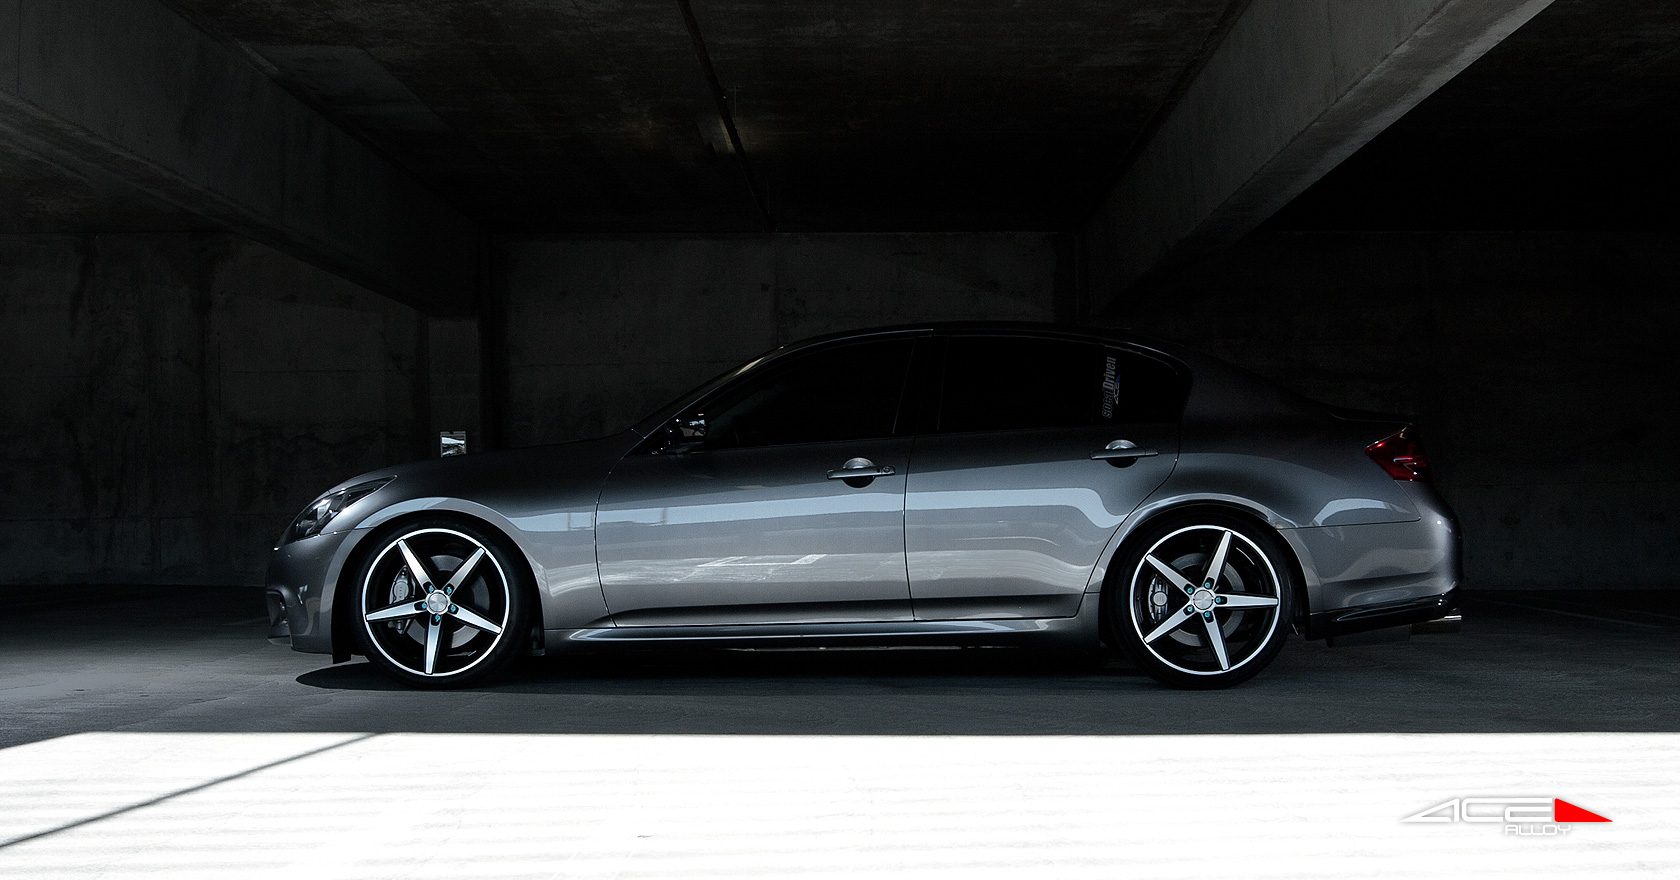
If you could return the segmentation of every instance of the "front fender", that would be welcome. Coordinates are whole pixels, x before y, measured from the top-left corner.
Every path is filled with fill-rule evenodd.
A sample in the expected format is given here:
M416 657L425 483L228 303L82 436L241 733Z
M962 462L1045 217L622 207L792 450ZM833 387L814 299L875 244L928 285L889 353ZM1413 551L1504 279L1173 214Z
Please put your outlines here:
M405 519L439 515L467 517L484 523L508 537L527 564L538 593L541 626L546 629L612 626L598 578L594 553L594 510L545 512L511 518L484 504L456 497L421 497L396 502L369 515L350 532L334 557L326 577L333 586L321 598L320 624L330 627L342 576L367 540L382 528Z

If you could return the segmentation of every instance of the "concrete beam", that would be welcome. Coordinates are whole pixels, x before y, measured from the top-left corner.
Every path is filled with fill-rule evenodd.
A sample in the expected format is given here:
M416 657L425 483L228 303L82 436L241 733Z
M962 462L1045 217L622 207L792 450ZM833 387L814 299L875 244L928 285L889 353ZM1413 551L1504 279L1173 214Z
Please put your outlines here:
M238 54L152 0L0 0L0 135L72 174L103 180L116 177L142 191L206 219L210 225L249 236L362 285L433 314L465 314L472 310L479 233L475 224L410 177L290 95Z
M1149 273L1176 265L1238 240L1552 2L1548 0L1253 0L1232 26L1083 229L1091 303L1098 311Z

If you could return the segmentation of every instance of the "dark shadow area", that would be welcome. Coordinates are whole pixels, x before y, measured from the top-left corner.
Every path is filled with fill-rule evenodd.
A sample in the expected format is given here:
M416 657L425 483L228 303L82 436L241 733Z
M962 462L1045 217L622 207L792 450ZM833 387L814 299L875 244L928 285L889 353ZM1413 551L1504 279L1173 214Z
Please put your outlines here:
M1018 648L832 648L693 650L624 650L577 655L531 658L489 688L500 690L523 683L560 680L715 679L767 677L793 680L837 676L888 676L908 679L956 675L983 678L1002 676L1060 677L1111 668L1129 674L1135 671L1103 655ZM303 681L336 670L345 672L367 666L366 674L389 682L369 664L351 663L302 675L299 682L335 688L324 679Z
M564 693L606 695L642 692L653 682L662 691L689 689L698 692L726 691L733 685L751 688L755 693L794 696L811 693L813 686L843 686L849 683L892 685L920 690L980 687L1004 690L1066 689L1076 679L1105 684L1114 679L1147 680L1140 671L1121 660L1103 656L1018 648L910 649L845 649L620 651L587 655L530 658L493 682L465 690L489 693ZM367 662L359 661L317 669L297 677L298 684L331 690L408 691Z
M1680 731L1680 619L1657 592L1501 592L1470 595L1462 633L1416 636L1398 643L1334 647L1294 639L1273 666L1252 682L1225 692L1182 692L1164 688L1121 661L1062 652L1010 649L621 652L531 659L500 680L472 690L425 692L398 687L362 659L341 665L265 643L260 591L247 588L127 587L119 588L32 588L33 605L13 615L0 647L0 746L90 731L296 732L316 731L630 734L943 735L1074 735L1258 733Z

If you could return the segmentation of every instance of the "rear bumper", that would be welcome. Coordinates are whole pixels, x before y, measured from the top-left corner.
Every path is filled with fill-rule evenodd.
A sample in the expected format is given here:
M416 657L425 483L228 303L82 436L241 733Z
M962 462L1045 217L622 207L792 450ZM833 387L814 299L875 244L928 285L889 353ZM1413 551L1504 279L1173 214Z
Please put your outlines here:
M1316 639L1435 620L1449 615L1458 608L1457 590L1461 581L1461 530L1447 505L1425 484L1404 483L1420 515L1415 521L1281 530L1281 534L1297 554L1306 583L1308 598L1305 619L1306 637Z
M1443 618L1455 612L1459 606L1457 590L1452 590L1445 594L1394 603L1315 613L1308 615L1305 637L1309 639L1333 638L1366 631L1409 625Z

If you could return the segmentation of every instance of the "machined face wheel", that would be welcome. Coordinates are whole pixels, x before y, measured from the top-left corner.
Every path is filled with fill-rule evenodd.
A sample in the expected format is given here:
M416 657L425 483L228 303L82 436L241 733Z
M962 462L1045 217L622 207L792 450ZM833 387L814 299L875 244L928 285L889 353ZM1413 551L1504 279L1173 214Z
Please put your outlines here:
M1286 636L1292 583L1275 537L1269 537L1256 526L1211 517L1207 521L1171 523L1141 538L1124 563L1125 578L1113 597L1113 631L1123 647L1153 676L1168 684L1187 687L1222 687L1248 679L1272 660Z
M461 529L442 527L417 527L396 532L385 539L363 570L359 591L358 617L369 657L403 680L442 683L477 676L481 666L487 673L510 653L505 647L518 614L518 594L496 553L484 540Z

